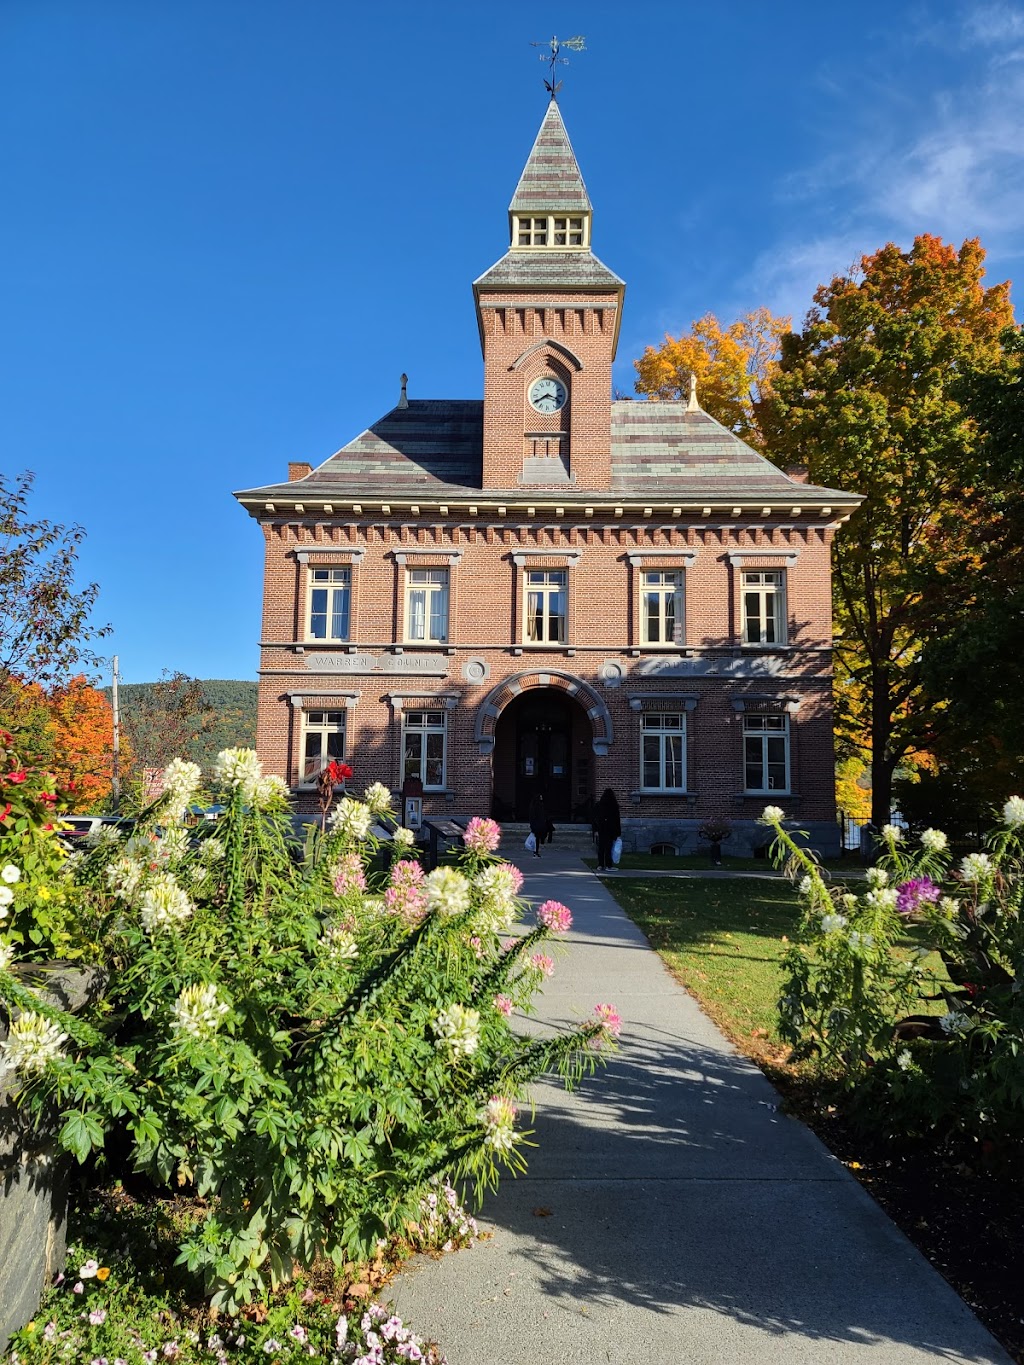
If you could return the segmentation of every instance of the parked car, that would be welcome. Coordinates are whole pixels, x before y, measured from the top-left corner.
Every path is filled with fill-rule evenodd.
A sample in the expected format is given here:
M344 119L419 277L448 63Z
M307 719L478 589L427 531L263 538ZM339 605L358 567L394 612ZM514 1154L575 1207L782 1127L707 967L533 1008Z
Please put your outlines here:
M69 848L79 848L92 836L96 836L103 827L117 827L126 838L134 830L134 821L126 817L91 815L67 815L60 818L64 828L59 831L59 837Z

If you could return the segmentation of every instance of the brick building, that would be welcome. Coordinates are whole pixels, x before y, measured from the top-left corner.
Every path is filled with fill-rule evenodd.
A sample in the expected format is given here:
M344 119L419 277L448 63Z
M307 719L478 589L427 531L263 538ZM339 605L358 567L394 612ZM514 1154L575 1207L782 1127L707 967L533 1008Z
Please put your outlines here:
M726 814L737 832L732 848L761 840L753 822L767 801L783 805L824 848L835 847L831 680L830 541L859 498L787 476L700 409L699 403L612 401L612 371L626 286L591 251L592 208L556 102L551 101L509 208L510 249L473 284L484 366L483 400L408 400L404 382L399 404L317 467L292 463L288 481L235 494L265 534L265 577L257 745L267 770L281 774L310 806L316 773L329 757L342 756L355 767L358 788L378 779L397 791L408 774L423 779L425 812L521 819L539 789L555 822L586 818L590 801L610 785L620 798L626 846L691 848L702 819Z

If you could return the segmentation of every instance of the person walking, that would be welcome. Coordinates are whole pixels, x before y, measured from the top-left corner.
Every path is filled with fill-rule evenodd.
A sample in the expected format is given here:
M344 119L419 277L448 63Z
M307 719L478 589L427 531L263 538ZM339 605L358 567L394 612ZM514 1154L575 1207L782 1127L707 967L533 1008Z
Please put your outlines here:
M612 870L612 846L616 839L621 837L621 819L617 800L611 788L606 788L598 803L595 820L597 840L598 871Z
M534 857L540 858L540 846L543 839L548 834L550 823L542 794L538 792L533 797L530 804L528 817L531 832L535 839Z

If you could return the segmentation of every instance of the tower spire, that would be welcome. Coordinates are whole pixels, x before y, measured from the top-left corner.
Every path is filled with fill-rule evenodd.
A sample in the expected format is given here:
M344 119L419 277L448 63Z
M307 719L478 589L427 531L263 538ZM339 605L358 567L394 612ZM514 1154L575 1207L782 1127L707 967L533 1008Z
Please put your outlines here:
M550 100L556 100L558 91L563 83L555 80L556 65L569 65L569 59L560 55L563 49L580 52L585 50L584 36L578 35L560 41L554 34L548 42L531 42L531 46L538 48L549 48L549 54L542 52L538 55L540 60L549 64L550 72L550 79L545 79L544 84L550 95Z

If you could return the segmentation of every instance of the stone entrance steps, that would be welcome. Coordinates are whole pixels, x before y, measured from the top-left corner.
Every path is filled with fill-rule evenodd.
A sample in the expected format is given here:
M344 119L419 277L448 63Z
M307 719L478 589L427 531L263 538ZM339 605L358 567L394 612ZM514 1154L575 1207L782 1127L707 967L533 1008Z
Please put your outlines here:
M542 845L542 851L549 846L552 850L570 851L591 857L595 851L595 845L589 824L560 824L556 823L552 843ZM523 850L525 840L529 832L529 825L525 822L501 822L502 840L499 851L509 853Z

